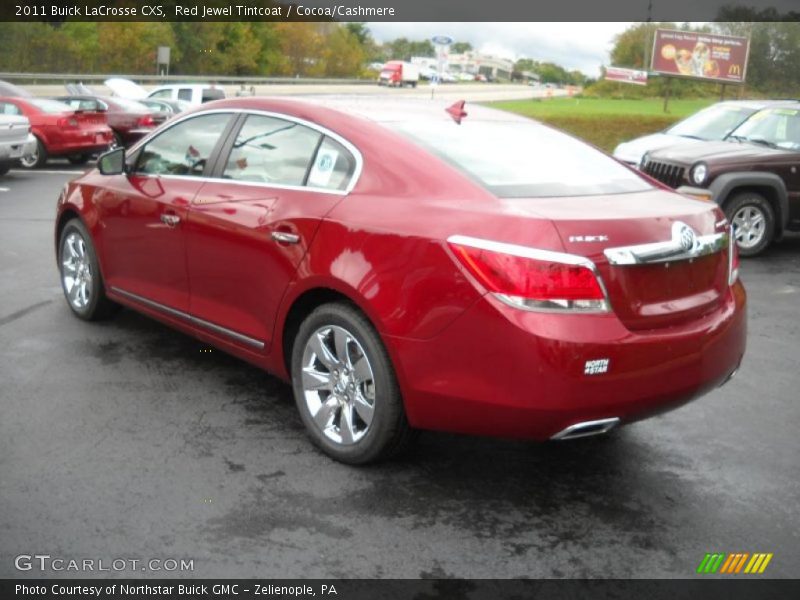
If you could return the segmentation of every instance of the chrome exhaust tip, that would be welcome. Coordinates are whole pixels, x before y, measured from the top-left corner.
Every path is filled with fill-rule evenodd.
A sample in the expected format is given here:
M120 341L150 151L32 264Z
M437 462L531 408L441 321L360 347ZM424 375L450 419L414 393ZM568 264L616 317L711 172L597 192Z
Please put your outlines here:
M568 440L598 435L606 433L618 425L620 421L619 417L610 418L591 421L580 422L569 426L552 436L550 440Z

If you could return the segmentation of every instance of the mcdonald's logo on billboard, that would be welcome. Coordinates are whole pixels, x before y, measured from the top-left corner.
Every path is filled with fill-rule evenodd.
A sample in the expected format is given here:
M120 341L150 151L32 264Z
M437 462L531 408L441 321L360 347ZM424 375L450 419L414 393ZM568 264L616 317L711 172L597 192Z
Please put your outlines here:
M741 65L737 64L732 64L731 66L730 64L728 71L728 75L731 76L740 77L741 75Z
M706 553L696 571L699 574L763 574L769 563L773 557L773 553Z

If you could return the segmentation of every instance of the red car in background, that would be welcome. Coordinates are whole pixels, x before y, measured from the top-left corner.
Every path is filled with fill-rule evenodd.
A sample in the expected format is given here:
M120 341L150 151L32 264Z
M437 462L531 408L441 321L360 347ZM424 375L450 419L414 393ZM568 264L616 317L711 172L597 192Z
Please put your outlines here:
M179 116L131 149L116 149L99 158L98 168L69 183L58 200L55 235L63 292L74 315L89 320L107 316L124 304L292 381L298 411L312 440L334 459L359 464L391 455L407 445L415 428L545 439L571 439L595 434L678 406L729 381L742 360L746 339L745 291L738 277L738 259L728 223L718 206L670 192L590 146L529 119L480 106L446 105L434 101L322 100L318 103L252 98L214 102Z
M104 114L110 127L113 131L116 145L121 146L129 146L148 134L157 126L166 121L167 117L166 113L152 109L136 101L115 97L91 95L69 95L56 98L57 100L65 103L77 109Z
M63 103L48 99L28 97L0 97L0 113L21 115L27 117L37 143L34 151L19 160L23 167L32 168L44 165L49 157L60 156L66 157L74 164L83 164L94 154L107 150L114 142L113 132L108 126L104 115L76 110Z

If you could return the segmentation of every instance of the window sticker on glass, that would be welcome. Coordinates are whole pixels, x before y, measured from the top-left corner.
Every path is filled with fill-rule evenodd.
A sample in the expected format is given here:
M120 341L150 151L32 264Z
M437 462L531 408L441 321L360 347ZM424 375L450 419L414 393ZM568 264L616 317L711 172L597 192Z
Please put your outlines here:
M308 185L315 187L327 187L329 183L340 152L336 150L328 148L321 148L318 153L317 157L308 179Z

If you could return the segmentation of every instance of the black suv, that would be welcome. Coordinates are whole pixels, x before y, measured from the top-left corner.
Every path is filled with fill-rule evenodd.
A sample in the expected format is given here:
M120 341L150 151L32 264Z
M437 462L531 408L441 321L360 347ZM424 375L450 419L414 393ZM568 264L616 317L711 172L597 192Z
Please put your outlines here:
M744 256L752 256L764 250L772 241L781 237L785 231L800 231L800 102L792 102L763 109L752 116L729 135L725 141L683 144L654 151L645 155L642 160L641 168L646 174L683 193L712 200L720 205L731 223L740 252Z

